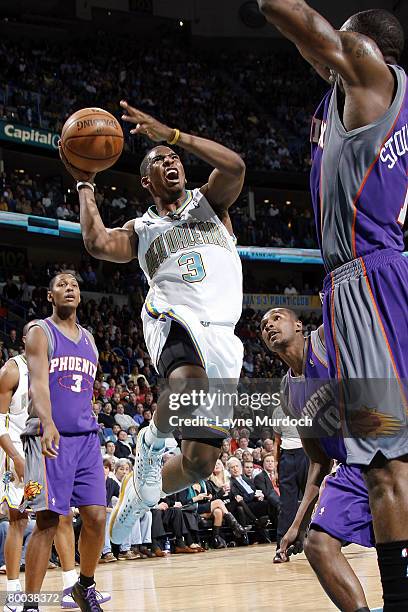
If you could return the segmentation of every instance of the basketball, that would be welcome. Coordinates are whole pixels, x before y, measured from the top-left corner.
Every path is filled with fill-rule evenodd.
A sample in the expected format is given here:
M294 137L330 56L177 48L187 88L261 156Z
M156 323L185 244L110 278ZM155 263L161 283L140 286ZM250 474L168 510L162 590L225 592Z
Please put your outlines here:
M64 153L70 164L76 168L87 172L96 173L107 169L115 163L122 153L124 140L122 128L116 118L111 114L103 109L97 108L84 108L71 115L64 124L61 136L61 142Z

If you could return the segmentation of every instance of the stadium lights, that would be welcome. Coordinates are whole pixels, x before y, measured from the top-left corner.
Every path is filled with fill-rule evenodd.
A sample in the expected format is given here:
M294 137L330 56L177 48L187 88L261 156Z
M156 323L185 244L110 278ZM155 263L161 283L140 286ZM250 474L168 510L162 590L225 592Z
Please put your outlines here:
M292 204L293 203L289 200L287 200L286 202L286 206L287 204L288 206Z
M116 187L115 186L111 186L111 190L115 191L116 189Z
M183 27L184 25L184 23L181 19L179 22L180 27Z
M264 203L268 204L270 202L269 199L264 199Z

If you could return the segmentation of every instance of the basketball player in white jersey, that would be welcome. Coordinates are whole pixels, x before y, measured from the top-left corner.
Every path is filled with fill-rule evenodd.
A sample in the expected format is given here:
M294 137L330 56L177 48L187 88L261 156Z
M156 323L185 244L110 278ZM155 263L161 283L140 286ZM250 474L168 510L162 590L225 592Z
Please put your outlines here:
M168 380L170 390L185 391L210 388L215 379L238 381L242 364L243 350L241 341L233 334L242 309L242 271L228 210L240 195L245 177L245 164L239 155L219 144L169 127L122 101L123 120L137 125L130 133L146 136L152 141L169 143L157 146L146 154L140 168L142 186L149 192L154 204L141 218L127 222L122 229L106 229L102 221L94 197L93 176L70 166L60 149L61 157L71 175L78 181L81 227L86 248L93 257L119 263L129 262L137 257L151 287L142 312L145 341L154 365L162 377ZM138 437L134 475L127 477L122 485L120 499L110 523L111 539L119 544L124 539L137 517L159 501L162 489L167 494L180 490L210 475L217 460L222 439L228 435L227 429L211 424L207 427L192 428L182 427L182 454L166 462L161 475L161 462L165 440L176 427L170 416L191 416L194 408L190 405L175 413L169 409L168 392L163 392L150 426L142 430ZM177 153L172 149L174 145L194 154L213 168L206 184L199 189L187 190L184 168Z
M4 553L6 565L7 583L7 592L22 591L19 579L19 574L24 532L27 526L28 514L19 510L24 491L24 452L20 436L25 427L28 414L28 371L25 353L10 358L0 370L0 504L7 504L9 517L9 528L7 534ZM75 568L75 543L71 515L61 518L55 541L62 569L63 589L61 608L79 608L71 596L71 591L78 578ZM22 607L6 601L3 612L21 612ZM106 602L112 597L107 593L98 593L98 603ZM27 332L36 321L31 321L24 326L22 339L24 344Z
M20 561L23 543L23 538L28 519L27 513L21 513L18 509L22 500L24 491L24 453L21 441L20 435L24 428L27 417L28 397L28 372L25 354L10 358L0 370L0 503L8 505L9 523L4 552L7 578L7 592L21 591L21 585L19 579ZM4 611L15 611L23 609L6 603L4 607ZM23 331L23 342L30 325L26 324Z

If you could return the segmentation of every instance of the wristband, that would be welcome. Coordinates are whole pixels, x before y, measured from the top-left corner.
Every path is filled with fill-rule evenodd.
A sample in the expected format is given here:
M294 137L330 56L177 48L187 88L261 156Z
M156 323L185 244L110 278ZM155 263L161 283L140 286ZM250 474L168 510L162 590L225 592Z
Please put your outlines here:
M167 141L168 144L171 145L176 145L180 138L181 134L180 130L176 128L174 131L174 135L172 139Z
M91 188L93 192L95 192L95 188L94 184L91 183L86 181L78 181L76 185L76 188L78 192L82 189L86 187L87 187Z

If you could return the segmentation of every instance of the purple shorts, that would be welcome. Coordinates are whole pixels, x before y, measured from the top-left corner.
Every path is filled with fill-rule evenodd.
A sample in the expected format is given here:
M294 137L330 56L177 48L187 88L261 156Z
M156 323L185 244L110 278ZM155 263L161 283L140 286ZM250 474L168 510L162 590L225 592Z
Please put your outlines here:
M98 434L93 432L88 434L67 436L61 435L58 458L53 459L45 458L42 454L40 436L28 436L24 438L25 464L25 477L24 502L21 508L28 507L35 511L49 510L62 515L68 515L71 507L78 507L94 505L106 506L106 490L102 458Z
M342 464L334 475L330 475L326 479L311 521L311 528L315 526L344 543L353 543L368 547L374 547L375 543L371 512L370 512L368 492L363 477L359 468Z

